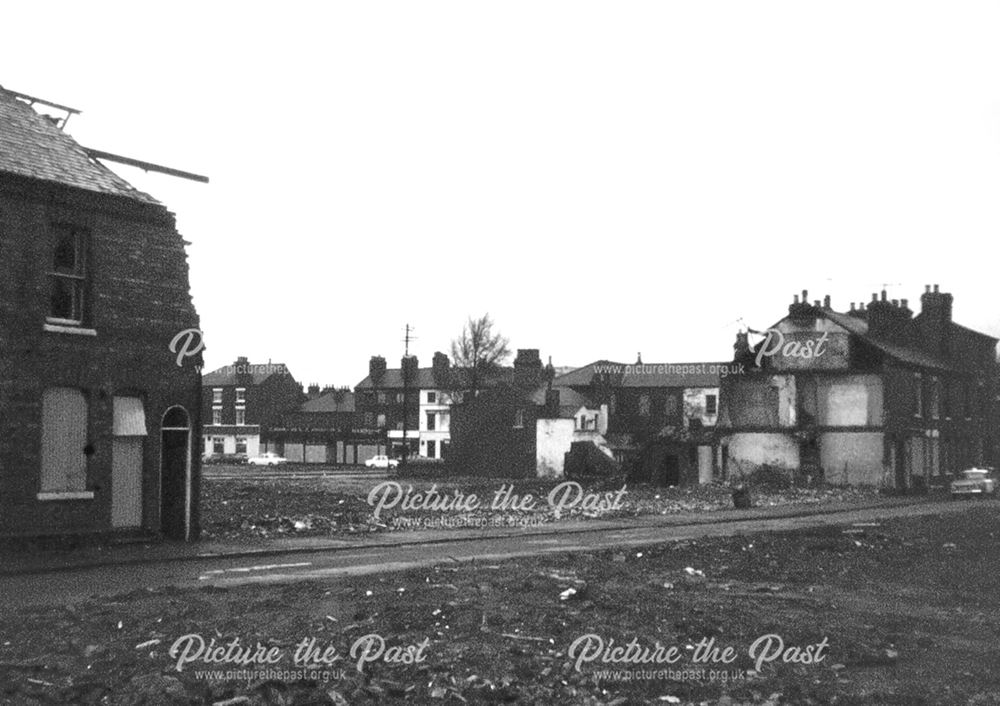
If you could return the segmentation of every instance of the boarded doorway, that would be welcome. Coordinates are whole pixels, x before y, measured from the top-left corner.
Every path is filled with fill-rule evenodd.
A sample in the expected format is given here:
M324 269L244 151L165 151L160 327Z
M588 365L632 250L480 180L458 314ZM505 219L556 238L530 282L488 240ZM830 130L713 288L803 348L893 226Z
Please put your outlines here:
M143 402L139 397L114 396L113 403L112 482L112 527L117 528L138 528L142 521L143 477L143 442L147 433Z

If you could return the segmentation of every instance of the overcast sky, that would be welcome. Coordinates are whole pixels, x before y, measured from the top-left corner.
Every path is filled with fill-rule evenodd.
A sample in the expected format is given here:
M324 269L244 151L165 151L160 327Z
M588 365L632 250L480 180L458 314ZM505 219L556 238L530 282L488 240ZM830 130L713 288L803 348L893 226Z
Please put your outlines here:
M804 288L844 310L887 284L890 298L917 300L927 282L955 294L955 319L999 336L996 239L1000 221L1000 2L545 2L234 2L106 3L15 3L4 10L0 85L82 109L67 131L87 146L209 175L209 186L109 165L174 210L189 251L192 290L206 336L208 367L224 365L240 355L286 363L299 381L353 386L367 374L369 355L382 354L398 366L405 323L416 327L414 351L427 366L434 350L446 350L467 317L489 311L513 347L538 348L557 365L582 365L599 358L661 362L728 359L739 319L760 329L781 318L793 294Z

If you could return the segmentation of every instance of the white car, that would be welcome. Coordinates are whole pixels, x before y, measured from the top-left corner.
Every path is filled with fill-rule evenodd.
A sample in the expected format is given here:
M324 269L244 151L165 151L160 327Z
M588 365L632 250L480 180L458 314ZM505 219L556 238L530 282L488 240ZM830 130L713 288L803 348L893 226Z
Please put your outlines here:
M951 482L950 487L952 497L991 496L995 495L997 484L991 468L971 468L961 472L960 478Z
M392 459L385 455L379 455L365 461L365 466L368 468L391 469L397 468L399 463L397 459Z
M275 453L271 452L266 452L257 457L248 459L247 463L251 465L266 466L271 466L284 464L288 462L287 458L282 457Z

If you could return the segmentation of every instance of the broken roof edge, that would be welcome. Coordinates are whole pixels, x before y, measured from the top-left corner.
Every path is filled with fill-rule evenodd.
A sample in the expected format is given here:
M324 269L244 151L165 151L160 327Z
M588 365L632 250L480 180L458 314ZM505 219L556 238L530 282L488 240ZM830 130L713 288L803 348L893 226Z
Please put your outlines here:
M75 138L55 124L52 117L37 111L23 94L0 87L0 120L5 125L0 137L0 172L40 182L54 184L88 193L102 194L165 209L165 205L151 195L137 188L111 169L91 156Z

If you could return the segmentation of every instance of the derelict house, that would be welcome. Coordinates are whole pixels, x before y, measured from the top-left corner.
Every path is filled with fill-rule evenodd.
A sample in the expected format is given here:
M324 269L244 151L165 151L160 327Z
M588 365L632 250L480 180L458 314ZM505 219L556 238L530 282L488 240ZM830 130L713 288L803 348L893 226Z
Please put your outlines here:
M174 217L159 201L137 190L94 159L51 118L37 113L22 96L0 88L0 536L31 536L123 532L191 539L198 535L200 375L201 354L181 359L169 349L178 333L199 327L199 320L190 296L185 244L175 227Z
M999 455L996 422L997 373L996 338L959 325L952 320L953 296L929 285L921 297L921 312L915 316L905 300L888 300L885 291L845 313L833 310L829 298L809 304L806 291L789 306L788 315L768 330L764 339L751 349L745 332L737 338L736 361L745 363L747 375L731 375L722 381L718 427L723 465L727 478L740 477L766 465L837 483L870 485L902 491L945 485L959 471L972 465L995 464Z

